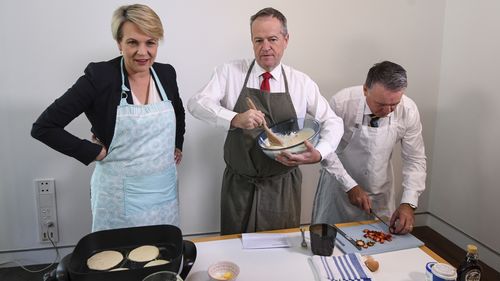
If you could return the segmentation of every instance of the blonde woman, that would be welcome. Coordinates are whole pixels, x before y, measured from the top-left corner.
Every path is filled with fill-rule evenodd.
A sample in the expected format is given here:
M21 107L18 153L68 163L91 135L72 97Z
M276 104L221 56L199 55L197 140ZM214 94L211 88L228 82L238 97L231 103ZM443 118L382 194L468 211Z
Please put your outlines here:
M93 220L92 231L141 225L168 224L178 225L179 221L176 179L177 175L176 166L181 160L185 125L185 113L176 82L176 73L172 65L155 63L159 43L163 37L163 29L161 21L157 14L148 6L137 4L119 7L114 13L112 19L112 33L121 55L109 61L89 64L84 73L69 90L48 107L34 123L30 135L56 150L74 158L87 165L96 160L96 165L91 181L91 205ZM92 141L79 138L63 128L84 112L91 124Z

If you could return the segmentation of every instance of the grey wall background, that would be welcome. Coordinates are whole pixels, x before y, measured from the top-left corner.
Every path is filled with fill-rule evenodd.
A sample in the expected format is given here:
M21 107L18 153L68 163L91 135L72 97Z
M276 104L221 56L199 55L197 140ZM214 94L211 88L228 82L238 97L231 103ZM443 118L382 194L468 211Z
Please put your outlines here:
M317 82L323 95L328 99L341 88L362 83L369 67L374 63L386 59L400 63L407 69L409 77L407 95L416 101L421 112L428 160L428 186L420 201L419 211L428 211L469 235L465 236L430 215L419 216L419 222L441 230L463 247L473 238L487 247L479 249L491 264L498 264L499 241L493 236L500 231L498 222L500 191L494 177L498 172L498 126L492 110L500 100L494 89L498 72L500 41L498 37L500 3L495 1L433 1L429 0L337 1L324 0L304 1L269 1L259 0L248 2L224 0L202 1L141 1L151 6L161 17L165 28L165 39L159 48L158 61L172 63L176 69L181 96L185 102L208 81L215 66L232 59L252 57L248 17L263 7L272 6L282 11L289 20L290 41L283 62L308 74ZM25 264L49 262L55 254L38 240L33 179L53 177L56 181L60 246L63 254L69 252L79 239L90 231L89 181L94 166L87 167L46 147L29 136L31 124L42 111L76 81L90 61L108 60L120 54L110 34L110 17L116 7L136 1L12 1L0 1L0 30L2 62L0 70L0 126L2 130L0 142L0 263L15 260ZM219 228L219 200L221 176L223 170L222 149L225 133L213 128L187 114L187 128L183 162L179 167L180 196L182 229L184 234L217 232ZM304 173L302 223L308 223L318 175L318 165L302 167ZM81 116L68 126L68 130L82 137L90 137L88 120ZM460 123L456 123L452 113L459 113Z
M447 1L440 75L440 83L435 130L432 170L428 177L430 184L429 211L467 234L459 234L432 217L427 221L430 226L464 248L470 237L481 241L485 247L479 249L481 258L490 261L493 267L500 272L500 241L497 234L500 230L500 185L498 181L500 149L498 145L500 137L499 117L497 113L500 97L497 93L500 59L500 42L498 34L500 34L500 1Z

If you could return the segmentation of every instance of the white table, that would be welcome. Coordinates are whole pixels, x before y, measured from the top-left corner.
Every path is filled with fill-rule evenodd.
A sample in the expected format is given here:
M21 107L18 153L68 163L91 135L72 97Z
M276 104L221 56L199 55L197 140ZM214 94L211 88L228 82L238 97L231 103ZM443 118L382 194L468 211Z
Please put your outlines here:
M306 231L307 249L301 247L300 243L302 238L298 229L280 231L287 234L291 247L287 248L259 249L243 249L240 235L234 235L200 239L194 239L197 249L197 257L193 267L186 281L210 281L207 271L209 266L218 261L231 261L239 265L240 271L237 281L251 281L270 280L274 281L285 280L315 281L310 260L312 253L310 249L309 235ZM423 247L372 255L380 264L379 270L373 273L373 281L389 281L393 280L402 281L425 281L425 266L427 262L434 261L447 262L424 246ZM339 249L335 248L334 255L343 255Z

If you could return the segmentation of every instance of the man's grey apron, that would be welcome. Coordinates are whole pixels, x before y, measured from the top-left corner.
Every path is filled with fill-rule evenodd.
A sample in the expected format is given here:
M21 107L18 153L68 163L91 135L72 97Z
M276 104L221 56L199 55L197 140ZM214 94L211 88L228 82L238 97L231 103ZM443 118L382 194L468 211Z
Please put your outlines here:
M106 157L101 161L97 161L91 181L91 205L93 218L92 231L107 229L160 224L179 224L176 178L177 174L174 159L176 123L174 110L152 66L151 71L163 101L158 103L143 105L129 105L126 100L129 90L124 84L123 61L122 57L121 67L122 81L122 96L117 111L114 135Z
M397 140L398 121L394 112L388 119L388 125L375 128L363 125L365 99L361 97L357 112L355 126L351 137L342 140L337 151L337 155L348 173L367 193L371 201L372 208L378 215L390 217L395 209L392 164L390 160L394 146ZM312 223L335 223L374 219L370 215L350 203L347 195L333 175L322 169L314 201Z
M224 172L221 195L221 234L228 234L297 227L300 223L300 200L302 175L298 167L287 167L265 155L260 149L256 140L262 129L245 130L238 128L232 128L228 133L224 147L224 158L227 166ZM266 115L266 122L270 125L296 117L296 113L289 93L287 80L282 67L282 72L285 84L285 92L277 93L269 93L247 87L249 76L254 65L255 61L249 67L240 95L234 107L235 112L241 113L248 110L246 97L250 97L258 109Z

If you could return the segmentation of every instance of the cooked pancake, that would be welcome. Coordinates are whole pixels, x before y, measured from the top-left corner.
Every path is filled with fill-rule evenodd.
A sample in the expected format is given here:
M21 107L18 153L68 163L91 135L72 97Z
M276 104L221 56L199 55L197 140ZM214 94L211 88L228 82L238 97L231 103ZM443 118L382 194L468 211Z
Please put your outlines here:
M159 249L155 246L149 245L144 245L146 246L141 246L132 250L128 255L128 259L135 262L145 262L153 260L158 257L159 253Z
M111 250L107 250L105 251L99 252L91 256L87 261L87 265L89 269L96 270L108 270L114 267L120 263L123 259L123 255L120 252Z
M169 263L169 261L160 259L156 260L151 261L144 265L144 267L148 267L160 265L167 264Z

